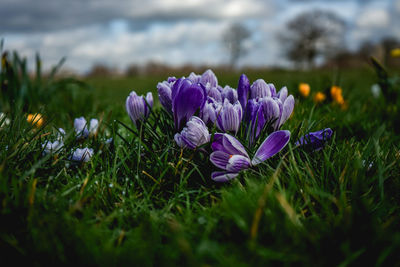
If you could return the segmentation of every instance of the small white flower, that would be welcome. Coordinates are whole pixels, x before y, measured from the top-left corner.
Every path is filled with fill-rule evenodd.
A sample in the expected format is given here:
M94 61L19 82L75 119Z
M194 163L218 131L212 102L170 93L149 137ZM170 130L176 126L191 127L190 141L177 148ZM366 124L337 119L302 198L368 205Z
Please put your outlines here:
M48 141L43 144L42 145L42 146L44 149L43 153L46 154L51 154L56 152L60 150L63 146L64 145L62 141L57 140L53 142Z
M73 161L79 161L88 162L93 155L93 149L89 148L84 148L82 149L78 148L74 150L72 156L69 158Z

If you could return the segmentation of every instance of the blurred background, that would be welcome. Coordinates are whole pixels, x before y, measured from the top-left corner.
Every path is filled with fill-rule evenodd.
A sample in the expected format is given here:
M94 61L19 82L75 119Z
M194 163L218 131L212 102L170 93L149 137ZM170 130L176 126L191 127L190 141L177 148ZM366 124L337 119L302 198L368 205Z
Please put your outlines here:
M8 50L16 50L28 59L29 68L33 70L35 53L40 53L44 70L48 70L63 57L67 58L62 73L93 76L133 76L142 74L163 73L178 69L191 71L208 67L233 69L254 68L276 68L301 69L343 67L359 67L364 65L371 54L386 65L399 66L400 61L392 55L400 45L400 0L351 0L335 1L313 0L191 0L184 1L172 0L117 0L113 1L99 0L35 0L2 0L0 12L0 38L4 39L4 47Z

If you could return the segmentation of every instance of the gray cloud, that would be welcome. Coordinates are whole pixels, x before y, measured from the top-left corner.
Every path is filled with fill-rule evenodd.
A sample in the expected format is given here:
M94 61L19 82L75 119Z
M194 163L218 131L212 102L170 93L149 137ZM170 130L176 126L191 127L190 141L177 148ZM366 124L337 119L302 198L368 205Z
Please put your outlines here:
M123 68L132 63L142 64L151 60L176 65L188 63L197 64L217 64L228 62L228 55L221 43L221 36L232 21L243 22L253 33L252 38L245 42L250 51L239 63L246 65L287 65L281 50L282 46L276 37L277 33L283 30L286 22L301 12L313 9L324 9L333 11L345 19L349 23L348 44L354 48L366 38L375 39L385 35L394 35L400 38L400 29L395 26L400 24L400 0L380 0L362 1L290 0L275 1L271 0L149 0L145 1L133 0L116 0L112 1L100 0L2 0L0 12L0 34L5 37L5 47L10 50L15 49L29 58L33 58L36 51L42 55L45 68L54 65L63 56L67 57L67 67L83 72L88 70L95 62ZM374 16L379 19L371 21Z
M232 1L224 0L192 0L188 1L170 0L116 0L112 1L104 0L37 0L33 1L29 0L4 0L1 5L0 14L1 21L0 26L0 32L24 32L57 30L76 27L91 24L97 24L106 23L115 19L124 19L129 20L142 26L147 23L157 21L172 21L206 19L236 19L248 17L259 17L271 14L274 10L274 5L272 0L252 0L244 1L236 0Z

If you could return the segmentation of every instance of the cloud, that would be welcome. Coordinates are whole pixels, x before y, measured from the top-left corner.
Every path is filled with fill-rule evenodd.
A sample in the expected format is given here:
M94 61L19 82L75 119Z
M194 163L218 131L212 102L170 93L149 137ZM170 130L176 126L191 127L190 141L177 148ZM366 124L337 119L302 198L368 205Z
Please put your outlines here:
M388 10L387 10L383 8L378 9L374 8L369 8L365 10L361 14L357 19L356 23L358 27L364 28L368 28L372 29L377 28L384 28L388 26L390 22L390 16Z
M0 16L3 20L0 24L0 32L25 32L58 30L96 24L107 23L116 19L123 19L137 23L148 23L156 21L173 21L207 19L234 19L265 16L274 12L274 4L272 0L189 0L185 1L175 0L149 0L145 1L137 0L116 0L112 1L106 0L54 0L50 1L46 0L3 0L0 11Z
M175 65L190 63L195 64L218 64L228 62L229 56L221 41L224 32L232 22L243 22L253 33L245 45L250 51L238 62L243 65L287 65L277 33L284 31L285 23L300 13L314 9L331 10L347 21L349 26L348 43L354 48L366 38L378 38L383 35L400 34L400 30L397 26L400 19L400 0L340 1L312 0L284 0L280 1L268 0L151 0L144 1L134 0L68 0L2 0L0 33L5 39L5 48L17 50L29 58L33 58L36 51L40 52L45 68L55 64L63 56L67 57L66 66L81 72L89 70L94 63L101 63L122 68L132 63L143 64L149 61L155 61Z

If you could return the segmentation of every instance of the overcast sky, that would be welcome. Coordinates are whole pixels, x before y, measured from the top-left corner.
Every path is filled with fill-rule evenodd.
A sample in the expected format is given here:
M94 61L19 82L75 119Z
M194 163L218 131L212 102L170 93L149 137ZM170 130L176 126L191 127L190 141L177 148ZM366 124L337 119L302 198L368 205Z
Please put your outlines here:
M9 50L17 50L31 61L36 51L40 53L45 67L53 65L63 56L67 57L66 67L81 72L87 72L93 64L99 63L122 69L131 63L142 64L150 60L175 65L187 63L212 65L228 62L229 56L221 41L223 34L232 22L242 22L252 31L252 37L245 43L250 52L240 60L240 64L249 65L284 65L285 61L277 35L283 29L286 22L302 12L315 9L331 10L346 21L347 28L346 43L351 49L355 49L364 40L378 40L385 36L393 36L400 39L400 0L266 0L112 0L0 0L0 38L5 38L5 48Z

